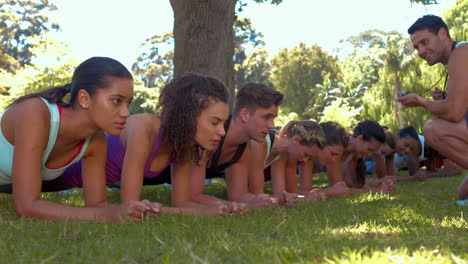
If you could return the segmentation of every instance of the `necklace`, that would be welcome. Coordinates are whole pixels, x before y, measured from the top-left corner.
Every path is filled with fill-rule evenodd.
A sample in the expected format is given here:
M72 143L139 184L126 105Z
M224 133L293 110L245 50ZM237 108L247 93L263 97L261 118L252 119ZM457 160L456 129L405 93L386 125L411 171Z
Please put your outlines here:
M447 85L448 79L448 69L446 65L445 67L445 71L444 69L445 75L443 90L444 92L443 98L445 99L447 95L448 89ZM450 53L451 54L456 47L457 42L454 41L452 45L452 47ZM441 77L432 88L440 81L443 76L443 74Z

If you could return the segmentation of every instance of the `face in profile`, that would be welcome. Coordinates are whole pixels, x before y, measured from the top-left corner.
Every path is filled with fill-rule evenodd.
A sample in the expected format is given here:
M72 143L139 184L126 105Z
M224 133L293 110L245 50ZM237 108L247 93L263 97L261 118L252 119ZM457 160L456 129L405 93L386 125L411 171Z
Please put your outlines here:
M278 114L278 106L273 105L268 108L262 108L258 107L254 113L249 113L248 115L247 128L250 139L259 142L264 142L266 136L269 132L269 130L274 128L274 120Z
M391 148L388 144L384 143L386 144L382 144L378 151L375 153L380 156L385 157L392 155L396 152L396 150Z
M409 136L405 137L401 137L403 138L398 137L397 146L397 152L399 156L404 156L409 154L417 149L418 144L418 140Z
M339 144L335 145L328 145L324 147L324 149L319 152L318 155L319 162L324 165L328 165L336 162L340 160L343 154L344 150L344 146Z
M108 83L108 87L96 89L96 93L92 96L87 108L90 112L91 119L93 119L97 127L112 135L120 135L121 131L125 128L127 119L130 115L129 110L129 106L133 97L133 81L127 78L113 77L107 77Z
M319 146L316 144L307 145L303 145L293 139L289 144L288 147L288 154L292 160L296 160L299 162L305 162L305 161L314 159L318 154L321 150ZM297 137L299 136L294 136Z
M417 50L418 56L425 60L431 66L439 62L441 62L444 51L444 48L442 40L440 37L441 31L445 29L439 30L439 34L435 34L425 29L414 32L411 36L411 40L413 47Z
M219 145L221 138L225 135L224 124L228 116L228 107L226 103L219 101L213 101L203 110L202 110L197 119L197 126L195 138L195 142L199 145L205 149L209 151L213 151L217 149Z
M356 153L363 156L366 155L371 155L380 149L382 143L373 138L371 140L367 141L363 139L362 135L361 135L357 137L357 141L358 141L356 145Z

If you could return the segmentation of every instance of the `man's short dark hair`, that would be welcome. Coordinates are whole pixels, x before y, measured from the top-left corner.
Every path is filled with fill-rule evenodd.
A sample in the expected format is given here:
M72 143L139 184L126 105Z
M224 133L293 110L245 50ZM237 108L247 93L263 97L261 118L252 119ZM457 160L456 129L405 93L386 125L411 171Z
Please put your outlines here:
M373 138L381 143L385 143L386 137L385 138L385 133L383 129L379 124L378 122L371 120L364 120L357 124L357 125L354 130L353 135L354 137L358 137L359 135L363 135L363 140L366 141L371 141Z
M419 141L419 137L418 134L414 128L415 127L410 126L406 126L408 127L402 128L403 129L399 130L398 135L400 138L411 137Z
M256 83L248 83L238 90L235 103L233 112L233 116L236 117L239 113L242 108L247 108L250 113L254 113L257 108L268 108L274 105L279 106L282 102L284 95L277 91L262 84Z
M417 20L408 30L408 34L412 34L417 31L426 29L427 30L432 33L437 34L441 28L445 28L447 32L447 36L451 39L448 28L446 24L440 17L433 15L425 15Z

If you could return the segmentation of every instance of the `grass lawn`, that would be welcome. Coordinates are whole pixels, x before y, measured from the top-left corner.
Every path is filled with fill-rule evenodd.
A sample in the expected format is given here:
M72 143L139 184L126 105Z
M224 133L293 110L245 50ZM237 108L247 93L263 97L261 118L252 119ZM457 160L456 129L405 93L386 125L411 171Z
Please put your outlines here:
M62 221L56 222L17 218L14 212L11 196L0 193L0 263L7 263L305 263L468 263L468 207L455 206L456 192L463 176L431 179L424 182L398 183L396 192L391 195L358 195L345 198L331 198L323 202L300 204L294 207L256 210L242 216L235 215L215 218L174 215L165 215L140 223L129 222L122 224L91 224L74 221ZM144 187L143 198L170 204L170 191L164 186ZM79 195L43 194L45 199L73 205L83 205L81 190L75 190ZM221 197L226 197L223 182L217 181L208 187L206 192ZM118 192L111 192L108 198L117 203L119 196ZM322 174L317 183L324 184L325 180Z

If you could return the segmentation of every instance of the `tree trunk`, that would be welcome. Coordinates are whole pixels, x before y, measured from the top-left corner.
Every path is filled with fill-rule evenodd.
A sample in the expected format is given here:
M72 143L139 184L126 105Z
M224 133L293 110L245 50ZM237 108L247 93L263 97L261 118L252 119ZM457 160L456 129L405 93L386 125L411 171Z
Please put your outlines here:
M174 29L173 29L175 45L174 56L174 76L177 77L189 72L212 76L224 83L230 92L231 97L230 102L230 107L234 98L234 66L233 62L234 48L234 33L233 29L236 0L170 0L171 5L174 13Z
M400 129L403 128L404 125L403 112L401 104L395 102L395 116L398 123ZM394 84L394 94L396 99L399 95L400 97L401 87L401 82L399 77L398 74L396 74Z

